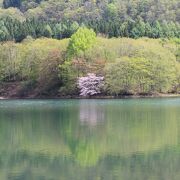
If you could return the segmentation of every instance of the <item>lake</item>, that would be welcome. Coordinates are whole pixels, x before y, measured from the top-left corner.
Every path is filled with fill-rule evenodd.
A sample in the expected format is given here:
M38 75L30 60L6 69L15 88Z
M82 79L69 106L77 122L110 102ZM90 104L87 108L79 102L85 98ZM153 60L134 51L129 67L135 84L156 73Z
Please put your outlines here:
M152 99L132 99L110 100L4 100L0 101L0 180L180 180L180 98L154 98Z

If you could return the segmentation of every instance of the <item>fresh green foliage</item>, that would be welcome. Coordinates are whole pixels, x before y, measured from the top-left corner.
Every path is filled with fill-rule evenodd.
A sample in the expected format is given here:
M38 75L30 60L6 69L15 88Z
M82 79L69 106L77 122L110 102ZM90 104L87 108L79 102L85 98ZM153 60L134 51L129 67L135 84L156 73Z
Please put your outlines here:
M0 78L1 82L22 82L22 88L23 93L27 93L29 90L26 89L25 85L29 86L29 84L37 85L33 88L37 95L40 94L46 94L55 88L59 88L61 81L58 77L59 71L58 67L63 61L63 53L67 46L67 40L57 41L59 40L44 39L40 39L35 41L30 37L20 44L16 44L12 42L10 42L0 45Z
M94 31L85 27L81 27L73 34L69 41L65 57L65 59L64 63L59 65L60 73L59 72L59 77L62 79L63 87L60 88L60 93L62 94L66 94L68 93L73 94L77 91L76 88L77 75L79 78L80 74L83 74L82 69L83 63L86 64L82 60L83 57L85 52L93 47L94 44L96 40L96 35Z
M164 63L163 60L155 61L153 59L137 58L123 58L125 59L120 59L115 63L108 65L107 64L106 75L106 89L109 93L114 95L127 94L150 94L156 92L165 93L169 91L172 91L173 86L172 86L175 81L177 80L176 73L176 69L175 67L177 66L175 62L168 62Z
M70 39L69 44L67 51L67 54L71 57L80 55L86 51L87 50L91 48L94 44L96 39L96 35L94 31L92 29L84 28L86 27L83 27L79 28L75 34L74 33Z
M137 94L166 93L171 92L176 93L180 92L180 73L179 50L179 39L173 39L169 40L165 39L156 39L142 38L137 40L128 38L113 38L111 39L96 37L94 32L85 28L80 28L72 37L71 39L57 40L51 39L39 39L35 40L30 36L21 43L8 42L0 45L0 83L15 82L21 82L23 86L22 92L28 91L25 86L33 85L33 88L28 89L30 91L34 90L36 94L49 94L50 92L55 90L55 95L77 95L77 78L80 77L85 76L89 73L93 73L105 77L105 85L102 94L106 95ZM66 58L70 55L71 53L71 58Z

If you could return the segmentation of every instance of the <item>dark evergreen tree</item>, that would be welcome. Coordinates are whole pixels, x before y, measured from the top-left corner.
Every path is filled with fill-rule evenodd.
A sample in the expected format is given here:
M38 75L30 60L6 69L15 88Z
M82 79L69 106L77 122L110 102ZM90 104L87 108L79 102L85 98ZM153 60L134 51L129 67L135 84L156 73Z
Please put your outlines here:
M4 0L3 2L3 6L4 8L15 7L20 8L21 6L21 2L23 1L19 0Z

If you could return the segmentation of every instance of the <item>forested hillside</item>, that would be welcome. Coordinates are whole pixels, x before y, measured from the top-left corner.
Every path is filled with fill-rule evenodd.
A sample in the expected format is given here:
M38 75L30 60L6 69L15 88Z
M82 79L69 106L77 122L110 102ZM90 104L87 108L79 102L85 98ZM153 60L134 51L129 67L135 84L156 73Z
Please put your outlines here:
M43 37L50 37L60 39L69 37L77 30L79 26L86 26L94 29L95 32L103 36L112 37L126 37L137 38L145 36L152 38L165 38L180 37L180 4L179 0L174 0L172 1L166 0L102 0L29 0L3 0L1 9L0 10L0 41L15 40L18 42L22 41L28 35L34 38Z

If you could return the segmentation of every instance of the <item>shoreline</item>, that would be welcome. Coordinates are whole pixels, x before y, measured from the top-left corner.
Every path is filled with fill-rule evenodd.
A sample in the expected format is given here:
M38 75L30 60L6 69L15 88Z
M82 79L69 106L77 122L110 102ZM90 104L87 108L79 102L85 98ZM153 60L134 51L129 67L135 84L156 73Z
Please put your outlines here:
M33 100L40 99L44 100L49 99L60 100L77 99L88 99L86 100L95 99L108 99L106 100L111 99L131 99L148 98L176 98L180 97L180 94L155 94L151 95L129 95L113 96L96 96L88 97L72 96L44 96L30 97L26 96L28 97L18 97L20 96L8 97L0 96L0 100Z

